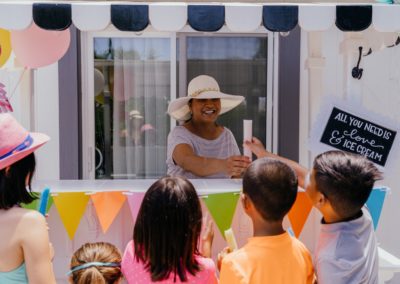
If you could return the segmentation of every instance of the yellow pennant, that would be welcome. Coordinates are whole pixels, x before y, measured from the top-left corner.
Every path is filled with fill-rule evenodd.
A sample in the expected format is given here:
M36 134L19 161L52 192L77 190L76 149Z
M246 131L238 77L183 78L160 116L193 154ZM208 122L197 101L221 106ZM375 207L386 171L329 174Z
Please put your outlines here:
M6 30L0 28L0 67L4 65L7 61L10 56L11 52L11 45L10 36L10 32Z
M89 200L89 196L82 192L67 192L63 193L59 193L53 196L54 203L57 209L61 219L68 234L70 239L72 240L79 225L82 217L86 209L87 204Z
M91 196L91 199L95 208L98 217L103 233L106 233L110 226L121 209L127 197L121 193L123 192L97 192Z

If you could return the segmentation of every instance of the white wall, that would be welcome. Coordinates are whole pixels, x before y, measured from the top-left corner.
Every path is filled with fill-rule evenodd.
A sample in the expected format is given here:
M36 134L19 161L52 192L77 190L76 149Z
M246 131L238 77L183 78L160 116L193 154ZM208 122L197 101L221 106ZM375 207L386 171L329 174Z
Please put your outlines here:
M37 179L56 180L60 178L59 139L59 102L58 79L58 63L53 64L45 67L39 68L34 72L34 84L33 99L34 103L33 108L33 121L31 121L31 131L42 132L50 136L51 140L44 146L36 152L38 166L35 175Z
M361 95L360 106L370 112L387 118L400 128L400 46L375 52L368 56L362 58L361 66L364 70L362 78L359 82L361 86ZM323 102L329 96L336 96L339 100L345 97L344 76L350 76L351 69L344 75L343 70L343 57L338 50L345 34L334 28L322 34L322 55L327 61L323 73L322 93L320 97L309 98L308 73L305 69L301 69L301 95L306 103L305 107L311 108L312 99ZM380 246L393 255L400 257L400 247L399 243L400 225L399 219L400 209L399 203L400 199L400 189L398 185L398 180L400 169L400 153L392 153L395 158L386 171L384 180L378 183L392 188L391 194L387 196L376 233ZM301 115L300 122L300 128L308 134L303 136L309 137L309 126L303 124L309 121L307 115L311 116L309 125L315 124L315 113L306 112ZM305 60L308 56L307 32L302 32L301 66L305 66ZM307 146L300 145L301 156L307 157ZM400 277L397 275L390 283L400 283ZM311 159L318 153L311 153ZM314 217L314 221L318 222L319 217ZM399 143L399 136L395 142ZM356 66L356 60L352 66Z

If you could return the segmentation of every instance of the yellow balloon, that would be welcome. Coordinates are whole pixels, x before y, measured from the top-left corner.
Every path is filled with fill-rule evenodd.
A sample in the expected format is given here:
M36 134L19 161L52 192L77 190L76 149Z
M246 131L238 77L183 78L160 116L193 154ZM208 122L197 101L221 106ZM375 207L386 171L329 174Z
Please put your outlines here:
M4 65L7 61L10 56L11 52L10 32L6 30L2 29L0 29L0 67Z

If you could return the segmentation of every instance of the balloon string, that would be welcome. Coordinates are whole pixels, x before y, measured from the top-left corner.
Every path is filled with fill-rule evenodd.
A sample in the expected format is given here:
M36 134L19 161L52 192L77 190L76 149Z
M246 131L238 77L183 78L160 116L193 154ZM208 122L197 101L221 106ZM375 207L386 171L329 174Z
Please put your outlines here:
M27 69L27 67L24 67L24 69L18 80L17 84L14 87L14 88L8 98L11 102L11 99L13 96L17 88L21 82L24 75Z

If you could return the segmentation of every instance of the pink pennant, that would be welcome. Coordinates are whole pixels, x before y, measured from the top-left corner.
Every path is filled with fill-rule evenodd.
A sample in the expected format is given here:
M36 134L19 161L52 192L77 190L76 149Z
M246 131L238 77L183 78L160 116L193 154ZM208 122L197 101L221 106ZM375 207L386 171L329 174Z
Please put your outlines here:
M145 194L144 192L139 192L135 193L130 194L132 195L127 195L128 202L130 209L132 217L133 222L135 223L139 210Z
M8 99L6 95L7 94L5 90L4 89L5 87L6 86L1 83L0 84L0 113L4 113L13 112L13 110L11 104L10 104Z

